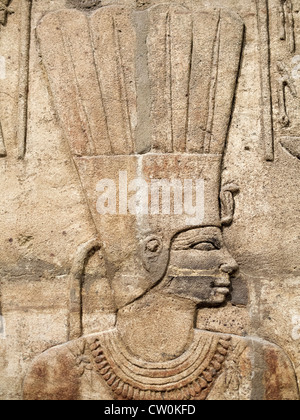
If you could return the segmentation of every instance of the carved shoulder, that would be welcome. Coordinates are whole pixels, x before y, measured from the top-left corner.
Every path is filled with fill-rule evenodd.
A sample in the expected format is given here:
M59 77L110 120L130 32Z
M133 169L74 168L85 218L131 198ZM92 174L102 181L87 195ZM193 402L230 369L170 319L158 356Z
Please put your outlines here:
M243 339L233 339L237 343L244 343L245 349L244 358L246 354L251 358L252 370L252 391L251 400L299 400L299 391L295 371L291 361L283 349L272 343L253 337Z
M91 345L100 335L91 335L53 348L45 352L34 360L25 378L23 386L23 396L24 400L91 400L111 399L110 391L104 379L95 370L93 365Z
M263 385L264 400L299 400L299 390L295 370L291 361L287 354L280 347L269 342L257 339L250 339L255 358L257 380ZM253 400L260 395L256 396L254 391L253 396Z
M299 400L299 391L295 371L293 366L289 358L281 348L271 343L258 338L250 337L245 338L236 336L231 336L231 349L225 362L223 371L210 394L209 399L214 400L257 400L261 401L284 400Z
M79 379L80 377L75 354L77 343L74 342L53 348L47 351L35 359L28 372L25 378L23 389L23 396L25 400L78 400L80 386Z

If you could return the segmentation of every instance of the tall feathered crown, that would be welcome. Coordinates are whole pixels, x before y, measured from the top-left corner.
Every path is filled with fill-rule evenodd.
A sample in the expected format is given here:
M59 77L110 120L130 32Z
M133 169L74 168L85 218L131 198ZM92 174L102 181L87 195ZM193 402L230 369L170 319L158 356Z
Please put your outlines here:
M127 292L128 300L120 296L120 304L137 296L161 279L167 266L170 243L175 234L191 227L182 217L150 215L139 217L121 215L117 217L99 215L96 210L97 193L96 185L99 180L105 178L117 179L120 170L127 172L132 179L139 176L147 180L176 178L187 179L203 179L205 183L205 215L199 226L220 226L220 214L219 201L221 164L229 128L243 42L244 24L238 16L224 10L190 9L176 4L159 4L141 12L127 7L113 6L101 8L90 15L74 10L64 10L49 14L38 25L37 32L42 59L48 76L56 108L81 178L95 223L102 237L107 260L114 273L114 280ZM145 242L155 237L159 244L150 256Z
M57 109L74 155L81 156L112 155L128 155L151 150L164 153L182 152L222 154L227 135L239 66L244 27L239 17L225 11L191 11L184 7L173 5L160 5L143 12L134 12L130 9L118 6L102 8L89 17L75 10L65 10L46 15L37 29L44 63L48 73ZM146 48L136 49L144 43Z

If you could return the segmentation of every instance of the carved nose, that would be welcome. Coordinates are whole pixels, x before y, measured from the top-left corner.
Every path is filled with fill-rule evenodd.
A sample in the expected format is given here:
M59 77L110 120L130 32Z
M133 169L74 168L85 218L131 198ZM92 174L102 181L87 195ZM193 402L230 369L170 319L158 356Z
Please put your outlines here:
M237 263L233 258L231 261L225 264L221 265L220 269L221 271L230 275L234 273L238 270L239 267Z

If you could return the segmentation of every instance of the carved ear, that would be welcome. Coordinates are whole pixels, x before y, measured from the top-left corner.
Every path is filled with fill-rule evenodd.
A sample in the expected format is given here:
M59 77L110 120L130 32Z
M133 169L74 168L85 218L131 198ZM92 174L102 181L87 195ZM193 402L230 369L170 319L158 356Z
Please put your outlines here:
M221 189L220 197L221 207L221 219L222 225L229 226L233 221L234 214L235 208L235 203L234 198L236 194L240 191L238 186L233 183L229 183L224 185Z

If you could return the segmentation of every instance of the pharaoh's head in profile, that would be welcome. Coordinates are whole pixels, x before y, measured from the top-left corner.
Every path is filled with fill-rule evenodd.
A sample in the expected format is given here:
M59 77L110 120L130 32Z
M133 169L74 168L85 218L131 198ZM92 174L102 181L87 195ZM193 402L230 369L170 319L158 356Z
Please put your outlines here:
M34 362L25 380L24 397L28 399L101 399L149 400L156 399L290 399L299 398L292 364L279 348L261 340L198 330L195 324L196 314L202 308L224 305L230 293L231 277L238 269L238 265L224 243L222 228L233 220L235 184L222 185L222 163L232 115L244 38L244 25L240 17L230 11L196 8L192 10L174 3L154 6L142 11L120 6L103 7L89 14L73 9L67 9L46 15L37 27L37 39L56 108L76 166L99 237L117 313L116 326L111 330L81 337L76 307L69 320L70 341L43 354ZM100 190L99 180L111 180L116 186L112 212L99 211L97 204ZM150 192L140 195L143 187L151 185L151 192L158 186L164 187L167 180L173 195L166 210L163 205L154 206ZM201 200L191 196L195 213L188 213L185 201L176 208L175 190L178 198L188 194L188 185L197 185L201 185ZM129 209L127 181L136 195L136 212ZM126 188L121 189L121 181L126 176ZM256 364L255 352L260 354L260 363ZM138 202L142 195L147 204ZM271 375L277 376L275 385Z

